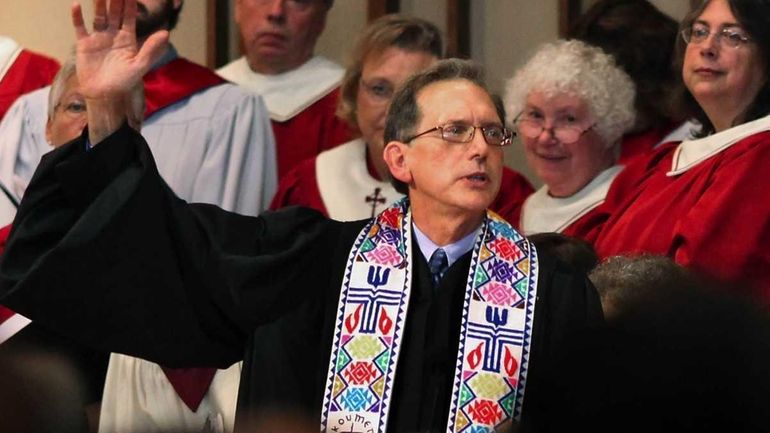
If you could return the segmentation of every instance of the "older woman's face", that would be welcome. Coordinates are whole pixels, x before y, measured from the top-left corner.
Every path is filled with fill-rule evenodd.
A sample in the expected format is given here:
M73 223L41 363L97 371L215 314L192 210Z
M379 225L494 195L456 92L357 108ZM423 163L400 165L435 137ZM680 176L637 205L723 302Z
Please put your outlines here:
M382 161L383 137L387 110L394 92L412 75L427 68L437 61L436 57L429 53L414 51L409 51L394 47L389 47L379 55L370 55L364 61L356 98L356 120L360 131L376 164L381 162L384 169L384 161Z
M547 95L541 92L535 91L528 95L525 107L518 120L517 129L523 143L528 164L547 186L551 195L557 197L567 197L576 193L601 172L613 164L612 149L608 149L601 137L592 129L595 122L586 103L579 97L569 94ZM568 142L576 137L575 142Z
M742 29L731 10L727 0L711 0L694 24L708 29L711 33L707 39L700 43L691 43L686 46L682 72L684 83L715 125L719 129L720 118L725 118L730 124L751 103L765 82L765 60L761 59L758 48L754 42L744 43L737 47L730 47L719 41L716 34L724 29Z
M63 84L64 88L59 101L55 106L52 117L48 119L46 126L46 140L56 148L80 136L87 123L87 116L85 100L79 92L79 85L77 77L74 73Z

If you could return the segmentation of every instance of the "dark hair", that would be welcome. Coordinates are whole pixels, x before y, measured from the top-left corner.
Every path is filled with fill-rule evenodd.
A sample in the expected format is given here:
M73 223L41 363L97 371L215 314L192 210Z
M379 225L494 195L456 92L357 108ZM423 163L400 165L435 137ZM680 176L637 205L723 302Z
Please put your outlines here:
M683 120L681 105L676 97L680 93L677 88L681 85L679 71L675 71L673 64L674 47L678 36L678 25L676 21L659 10L646 0L602 0L595 4L576 21L568 34L569 38L578 39L602 49L608 54L614 57L617 63L632 79L636 87L635 108L637 112L637 129L645 129L649 127L662 126Z
M601 291L597 272L610 273L609 282L630 296L619 311L604 327L574 338L565 344L565 354L550 370L553 383L559 388L552 394L549 431L588 430L595 432L740 432L767 431L770 415L766 408L767 395L770 391L770 346L766 343L770 337L770 323L767 315L754 300L734 295L745 290L738 286L722 284L677 267L669 258L638 257L621 259L611 266L620 272L610 271L604 263L592 275Z
M486 85L483 68L478 64L468 60L454 59L448 59L440 61L430 68L411 77L395 94L388 110L384 134L384 142L397 141L405 142L409 137L415 133L414 129L420 119L421 114L417 102L417 95L424 88L431 84L443 81L456 80L467 80L484 90L491 98L499 115L501 123L505 121L505 113L501 99L493 94ZM403 194L408 194L408 185L392 177L391 182L396 190Z
M597 265L599 260L596 252L589 242L582 239L565 235L561 233L537 233L526 237L534 244L538 252L545 252L555 257L571 266L575 269L583 273L588 274Z
M748 33L759 50L759 55L767 68L767 63L770 58L770 24L768 18L770 14L770 0L728 0L728 4L737 21ZM763 86L742 115L744 122L752 121L765 116L770 113L770 85L766 79ZM686 87L683 86L683 101L690 113L703 126L695 135L699 137L703 137L715 132L714 125ZM702 13L711 0L705 0L691 11L683 20L680 26L680 31L691 27L693 23ZM677 66L682 69L687 45L682 38L678 38L676 48Z
M672 291L667 288L693 287L699 285L693 274L677 264L670 258L663 256L646 254L637 256L614 256L608 258L590 272L589 277L594 285L601 300L605 316L609 320L620 315L633 313L641 305L645 305L664 302Z
M180 14L184 4L184 2L181 2L178 8L170 8L168 15L168 30L170 31L174 29L178 23Z
M372 55L379 55L387 48L394 47L413 52L422 52L431 54L438 58L442 57L443 47L441 35L437 27L426 20L395 14L383 16L369 24L360 35L352 52L351 59L342 81L340 101L337 110L337 115L345 120L352 126L357 128L356 112L357 108L356 101L364 62Z

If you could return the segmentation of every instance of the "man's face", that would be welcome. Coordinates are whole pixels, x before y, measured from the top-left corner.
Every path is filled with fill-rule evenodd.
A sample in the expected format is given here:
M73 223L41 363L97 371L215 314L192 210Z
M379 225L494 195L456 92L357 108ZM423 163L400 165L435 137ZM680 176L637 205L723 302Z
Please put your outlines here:
M48 119L46 126L46 140L56 148L80 136L87 123L87 117L86 106L84 98L79 91L79 84L76 74L72 74L63 84L64 88L60 99L54 109L53 116Z
M239 27L249 65L256 72L271 75L290 71L300 66L312 56L315 44L324 28L327 8L323 0L236 0L235 13L235 20Z
M409 185L409 196L416 215L418 210L431 215L475 216L484 211L494 199L500 187L503 159L503 147L487 145L480 130L476 129L472 140L467 143L446 142L438 130L417 138L404 146L404 172L408 174L403 178L396 176ZM483 89L467 80L457 79L434 83L423 88L417 95L417 102L421 117L414 134L423 132L435 127L451 124L463 124L477 126L502 125L493 101Z
M168 28L169 20L170 15L181 6L183 0L138 0L137 5L137 11L136 32L138 39L144 39L156 31Z

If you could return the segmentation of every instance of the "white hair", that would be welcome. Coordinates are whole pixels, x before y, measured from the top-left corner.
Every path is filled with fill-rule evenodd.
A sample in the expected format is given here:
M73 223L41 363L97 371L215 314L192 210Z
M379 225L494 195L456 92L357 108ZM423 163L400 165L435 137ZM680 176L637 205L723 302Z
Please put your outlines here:
M576 40L560 40L541 46L537 51L507 82L504 101L509 123L524 109L527 97L533 92L542 92L547 98L559 94L569 94L580 98L588 107L596 122L595 130L609 148L617 144L624 133L634 126L635 116L634 102L635 94L634 83L628 75L617 66L613 58L598 48Z
M49 93L47 113L49 119L53 119L55 110L62 98L65 88L65 84L68 79L76 73L75 60L71 58L64 62L64 63L56 75L54 79Z

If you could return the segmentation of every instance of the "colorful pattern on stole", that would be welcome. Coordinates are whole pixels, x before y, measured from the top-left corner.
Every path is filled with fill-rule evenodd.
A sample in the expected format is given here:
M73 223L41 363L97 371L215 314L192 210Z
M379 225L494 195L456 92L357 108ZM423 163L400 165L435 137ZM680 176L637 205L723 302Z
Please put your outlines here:
M369 433L385 433L395 375L411 290L411 238L412 234L409 202L406 197L383 212L363 229L351 250L343 281L322 410L321 431L329 433L346 432L354 425L361 431ZM488 211L481 232L475 243L466 290L456 371L447 430L453 433L472 433L491 432L507 420L520 418L528 362L537 283L537 262L535 248L498 215Z

